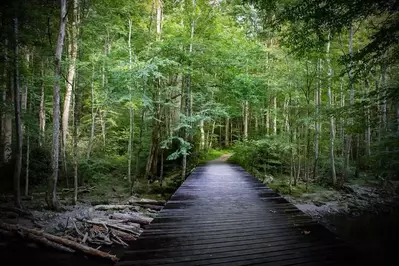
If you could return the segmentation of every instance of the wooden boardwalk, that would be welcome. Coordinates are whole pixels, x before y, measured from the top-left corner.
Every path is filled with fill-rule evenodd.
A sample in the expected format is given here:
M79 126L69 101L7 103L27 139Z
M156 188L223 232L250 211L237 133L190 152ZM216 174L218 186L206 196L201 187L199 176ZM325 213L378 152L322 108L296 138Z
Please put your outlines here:
M118 266L133 265L269 265L275 266L292 265L360 265L353 250L336 238L336 236L246 172L240 167L223 163L210 163L195 170L168 201L164 208L130 249L126 251Z

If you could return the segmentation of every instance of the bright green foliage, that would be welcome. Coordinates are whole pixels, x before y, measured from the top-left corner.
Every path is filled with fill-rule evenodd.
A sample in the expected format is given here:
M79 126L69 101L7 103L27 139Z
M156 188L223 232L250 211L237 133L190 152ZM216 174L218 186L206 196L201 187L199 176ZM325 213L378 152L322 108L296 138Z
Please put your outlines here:
M182 162L187 155L189 168L222 155L221 149L233 147L234 155L231 159L262 178L284 176L280 184L292 191L312 188L312 183L333 184L330 147L332 147L338 186L355 178L370 176L385 183L398 178L399 156L398 34L397 1L345 0L326 1L316 0L220 1L138 1L86 1L80 0L77 43L79 47L74 85L79 113L78 140L79 184L116 182L125 187L130 182L132 190L147 192L145 178L178 185ZM31 184L39 184L47 176L51 135L53 66L54 44L57 38L58 6L38 1L17 1L19 5L21 44L21 87L27 86L29 110L23 110L24 148L30 136L30 154ZM9 91L11 87L12 29L10 25L16 5L6 2L0 14L2 19L0 49L6 56L0 61L1 167L13 169L3 157L8 136L5 129L13 109ZM72 128L66 143L66 157L62 159L61 184L66 185L73 175ZM62 64L63 76L67 76L71 57L69 53L71 38L69 22ZM39 115L42 95L46 126L41 132ZM166 176L173 176L174 181L164 180ZM63 84L61 102L66 94ZM346 144L349 136L351 140L349 150ZM71 113L69 127L73 126ZM132 176L138 182L133 186Z

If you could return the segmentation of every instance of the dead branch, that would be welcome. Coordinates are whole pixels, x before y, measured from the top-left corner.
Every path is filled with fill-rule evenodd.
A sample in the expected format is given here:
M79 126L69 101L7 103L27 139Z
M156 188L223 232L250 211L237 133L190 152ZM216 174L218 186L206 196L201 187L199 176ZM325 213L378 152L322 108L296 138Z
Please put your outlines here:
M153 219L151 218L142 216L138 214L136 215L135 213L134 215L121 213L116 213L108 217L111 219L122 220L124 223L129 222L137 223L141 225L146 225L150 224Z
M29 237L26 237L34 241L35 239L30 236L33 235L37 238L44 238L48 241L50 241L65 247L84 254L92 256L99 257L116 262L118 261L118 258L115 256L87 246L71 240L46 233L42 231L37 231L39 230L24 227L19 225L15 225L3 223L0 223L0 229L17 233L21 232Z

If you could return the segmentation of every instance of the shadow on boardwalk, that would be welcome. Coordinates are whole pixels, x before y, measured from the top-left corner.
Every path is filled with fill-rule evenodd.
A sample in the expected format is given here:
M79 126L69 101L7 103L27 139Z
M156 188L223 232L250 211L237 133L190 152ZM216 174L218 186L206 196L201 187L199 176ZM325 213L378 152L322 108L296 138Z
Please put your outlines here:
M341 241L332 233L320 225L270 189L265 186L238 166L228 164L220 160L216 160L195 170L175 193L151 225L147 228L138 241L133 242L131 249L126 251L119 266L126 265L274 265L365 265L359 259L354 250Z

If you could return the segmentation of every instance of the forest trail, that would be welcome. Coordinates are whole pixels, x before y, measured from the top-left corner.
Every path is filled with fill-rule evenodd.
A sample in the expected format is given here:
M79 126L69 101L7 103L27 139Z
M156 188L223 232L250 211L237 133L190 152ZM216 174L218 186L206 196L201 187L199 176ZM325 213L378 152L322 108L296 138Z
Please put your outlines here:
M118 265L212 265L216 264L241 265L297 265L356 265L361 264L354 251L328 230L313 220L279 195L264 185L238 166L228 164L220 160L215 160L203 166L196 168L171 198L160 213L139 238L125 253Z

